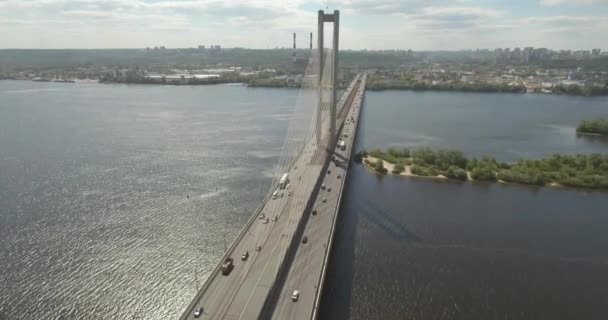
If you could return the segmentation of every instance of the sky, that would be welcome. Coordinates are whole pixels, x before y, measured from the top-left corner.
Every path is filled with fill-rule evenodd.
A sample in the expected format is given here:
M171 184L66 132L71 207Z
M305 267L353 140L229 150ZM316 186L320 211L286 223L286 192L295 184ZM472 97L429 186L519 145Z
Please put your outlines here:
M608 51L608 0L332 0L67 0L0 0L0 48L139 48L165 45L169 48L195 47L199 45L220 45L224 47L269 48L292 46L292 32L298 33L298 47L309 47L309 32L316 32L317 11L321 9L326 11L341 10L340 43L341 49L369 49L451 50L506 47L545 47L555 49L583 49L600 48ZM326 40L329 44L331 34L327 33Z

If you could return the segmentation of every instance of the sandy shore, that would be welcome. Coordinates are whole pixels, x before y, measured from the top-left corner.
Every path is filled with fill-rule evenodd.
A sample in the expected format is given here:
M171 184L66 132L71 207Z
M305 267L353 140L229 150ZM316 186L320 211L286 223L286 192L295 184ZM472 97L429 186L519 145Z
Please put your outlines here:
M424 176L416 175L411 172L411 165L404 165L405 170L398 175L401 176L413 177L426 178L437 179L459 181L463 180L450 179L445 176L441 174L434 176ZM370 156L365 156L362 161L369 169L375 170L373 165L369 165L365 163L366 158L371 163L375 163L380 159ZM395 165L382 159L384 167L388 170L387 175L397 175L392 173ZM561 188L564 187L556 182L552 182L544 185L550 187L557 187ZM497 183L520 185L524 185L526 184L512 183L497 179ZM467 175L467 181L477 181L472 179L470 171L466 171Z

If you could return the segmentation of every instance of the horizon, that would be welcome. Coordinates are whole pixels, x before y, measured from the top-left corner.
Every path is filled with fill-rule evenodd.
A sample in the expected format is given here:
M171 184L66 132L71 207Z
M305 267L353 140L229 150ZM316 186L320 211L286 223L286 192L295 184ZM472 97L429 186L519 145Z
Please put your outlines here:
M602 41L608 33L608 0L515 0L511 1L453 0L377 0L339 0L331 1L309 0L295 0L285 3L269 0L178 0L109 0L101 2L90 0L1 0L0 5L0 49L132 49L159 46L178 48L196 47L200 44L218 44L224 47L239 47L255 49L291 48L292 32L304 35L298 42L308 47L308 33L315 30L317 9L331 11L335 8L341 11L341 48L355 50L375 50L459 51L471 48L492 48L538 47L559 50L589 50L593 48L608 49Z
M446 49L399 49L395 48L379 49L368 49L366 48L360 49L340 48L339 51L358 52L402 52L410 50L413 52L458 52L493 51L496 49L513 49L518 48L522 50L526 47L498 47L494 48L480 48ZM125 47L103 48L81 48L76 47L72 48L0 48L0 51L34 50L47 51L74 50L79 50L83 51L88 50L92 51L97 50L153 50L155 47ZM561 50L574 52L579 51L589 51L593 49L600 49L602 53L608 52L608 50L600 47L580 48L559 48L541 47L529 46L535 49L547 49L553 51L561 51ZM221 47L221 50L257 50L261 51L268 50L284 50L293 51L292 47L258 48L238 47ZM165 45L164 50L203 50L195 46L185 47L166 47ZM297 47L296 50L301 51L309 51L309 49L304 47ZM203 49L206 50L210 49L208 46Z

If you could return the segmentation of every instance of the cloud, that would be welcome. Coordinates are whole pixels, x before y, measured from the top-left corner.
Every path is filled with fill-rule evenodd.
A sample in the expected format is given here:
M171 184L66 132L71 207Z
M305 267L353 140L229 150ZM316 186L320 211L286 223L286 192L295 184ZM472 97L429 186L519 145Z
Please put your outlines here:
M0 47L140 47L162 45L173 47L212 43L228 47L239 46L262 48L291 46L291 32L306 33L316 30L317 8L324 7L329 1L313 0L0 0ZM608 0L540 0L532 2L552 7L529 6L525 11L528 17L522 17L520 9L510 2L497 6L493 1L469 0L333 0L328 4L342 11L341 40L344 48L473 48L491 46L552 45L598 47L604 33L608 33L607 12L603 6ZM584 14L576 14L559 6L566 4L587 4ZM586 31L568 33L563 31Z
M432 6L445 6L458 5L469 2L469 0L337 0L332 2L335 7L339 8L347 13L366 14L399 14L416 12L422 8Z
M550 6L564 4L583 5L604 4L608 4L608 0L540 0L541 5L546 5Z
M502 11L477 7L427 7L421 9L419 14L406 15L406 21L411 24L410 28L432 33L453 33L462 30L479 30L484 28L497 18L503 15Z
M608 16L542 16L540 17L527 17L520 20L521 24L528 28L542 32L553 32L576 31L603 32L608 31Z

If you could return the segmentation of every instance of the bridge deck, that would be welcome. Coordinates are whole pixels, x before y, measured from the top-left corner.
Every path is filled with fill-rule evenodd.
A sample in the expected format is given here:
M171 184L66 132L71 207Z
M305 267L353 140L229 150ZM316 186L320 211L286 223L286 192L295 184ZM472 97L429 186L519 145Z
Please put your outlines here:
M330 164L328 170L323 173L323 183L327 189L321 190L314 202L313 210L316 210L316 214L309 217L302 236L307 238L307 244L300 243L282 284L275 301L269 308L269 316L263 317L273 319L308 320L316 318L316 312L323 285L325 269L331 248L335 226L346 176L354 142L365 86L365 77L363 77L352 102L351 106L341 131L341 139L346 142L346 151L336 147L333 156L341 161L343 165ZM300 295L298 301L292 301L292 294L294 290L298 290ZM349 133L344 137L345 132Z
M183 314L181 319L194 319L194 311L201 307L205 310L200 319L255 319L259 317L291 243L300 239L293 239L306 211L301 210L314 197L323 168L327 165L328 152L324 151L323 161L312 162L313 156L319 152L317 145L311 142L307 145L291 167L288 173L292 182L289 190L278 190L284 195L276 199L266 198L255 215L263 214L270 219L276 216L277 220L266 223L256 217L250 219L226 254L234 259L234 268L229 275L225 276L220 272L219 265L215 268L194 300ZM339 126L343 122L350 107L349 101L340 101L345 103L338 118ZM249 251L249 258L243 262L240 258L244 251ZM357 89L357 77L350 88ZM345 96L350 97L350 91L346 91ZM258 246L262 247L260 251L255 250ZM289 191L293 192L291 196L287 196Z

